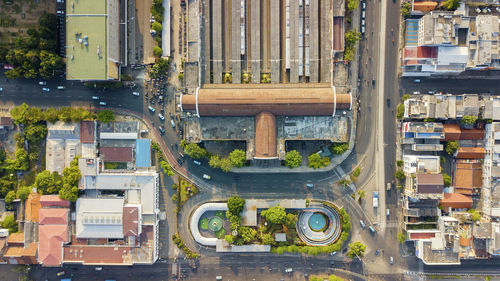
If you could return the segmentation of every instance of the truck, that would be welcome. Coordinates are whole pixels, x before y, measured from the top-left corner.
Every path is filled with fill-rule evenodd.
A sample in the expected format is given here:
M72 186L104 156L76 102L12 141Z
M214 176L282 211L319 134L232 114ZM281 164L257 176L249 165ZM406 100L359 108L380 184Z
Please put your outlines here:
M373 208L378 208L379 202L379 192L373 192Z

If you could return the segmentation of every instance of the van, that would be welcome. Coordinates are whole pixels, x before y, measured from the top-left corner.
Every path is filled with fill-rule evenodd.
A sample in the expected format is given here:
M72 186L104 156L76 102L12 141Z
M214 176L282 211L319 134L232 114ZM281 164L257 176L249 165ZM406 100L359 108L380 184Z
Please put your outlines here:
M222 280L222 276L216 276L216 280L219 280L217 281Z
M149 106L148 105L149 112L150 110L153 114L155 111L155 109L153 107Z

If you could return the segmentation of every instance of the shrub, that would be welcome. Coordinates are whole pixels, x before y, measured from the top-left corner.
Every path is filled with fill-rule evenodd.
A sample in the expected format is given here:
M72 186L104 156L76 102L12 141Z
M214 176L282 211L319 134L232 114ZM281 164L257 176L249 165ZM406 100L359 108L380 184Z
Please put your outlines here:
M189 143L185 145L184 150L191 158L196 159L200 159L206 156L207 155L207 151L203 148L201 148L198 144L194 143Z
M7 228L9 231L9 233L16 233L18 230L18 226L16 221L14 215L7 215L1 223L1 225L3 228Z
M348 150L349 149L349 145L346 143L335 143L330 146L330 151L333 153L338 154L342 154Z
M411 12L412 6L410 2L404 2L401 6L401 12L403 17L407 17L409 16Z
M449 141L446 143L445 150L449 155L455 154L454 153L457 151L459 147L459 142L457 141Z
M404 115L404 113L405 109L404 104L398 104L397 109L397 113L396 115L397 119L403 119Z
M404 164L403 160L397 160L396 164L398 168L399 167L402 167Z
M351 12L358 8L359 4L359 0L348 0L347 3L348 12L349 11Z
M233 197L228 198L227 203L228 210L232 215L236 215L239 216L239 215L243 210L245 203L245 199L242 198L236 195L232 196Z
M447 187L451 186L452 182L451 177L445 173L443 173L443 178L444 186Z
M229 155L229 159L233 167L243 167L246 162L246 155L245 151L238 149L234 149Z
M320 168L328 166L330 163L330 159L327 157L320 158L322 157L317 153L312 153L308 158L309 164L309 168L317 169Z
M394 177L399 180L401 181L405 179L406 177L403 171L402 170L398 170L394 173Z

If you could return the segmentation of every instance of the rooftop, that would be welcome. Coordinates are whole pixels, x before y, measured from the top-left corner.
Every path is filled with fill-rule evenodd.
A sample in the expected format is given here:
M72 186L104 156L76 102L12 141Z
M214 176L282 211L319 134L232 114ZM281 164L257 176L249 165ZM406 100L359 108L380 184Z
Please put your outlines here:
M132 147L101 147L100 149L100 153L101 157L104 162L131 162L133 159L133 154Z
M65 208L43 208L39 210L39 224L47 225L60 224L68 224L68 215L69 209Z
M94 143L95 141L95 121L83 121L81 122L80 131L80 139L81 143Z
M150 167L151 165L151 140L149 139L137 139L136 144L136 166L139 167Z
M443 197L444 198L440 200L440 206L441 206L446 209L450 207L450 208L454 209L471 208L472 206L472 200L470 197L457 193L445 193Z
M40 202L42 207L69 207L70 203L69 201L62 199L60 199L58 195L42 195L40 198Z
M76 203L76 238L123 238L123 214L124 198L79 198Z

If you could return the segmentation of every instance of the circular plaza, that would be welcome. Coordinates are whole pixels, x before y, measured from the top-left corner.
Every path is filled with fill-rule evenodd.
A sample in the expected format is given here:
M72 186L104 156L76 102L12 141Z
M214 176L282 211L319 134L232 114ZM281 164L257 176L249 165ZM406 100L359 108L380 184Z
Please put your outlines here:
M337 211L333 207L319 203L312 203L309 208L301 210L298 216L297 227L297 235L307 244L313 246L323 246L328 245L336 241L339 237L342 230L340 217Z

